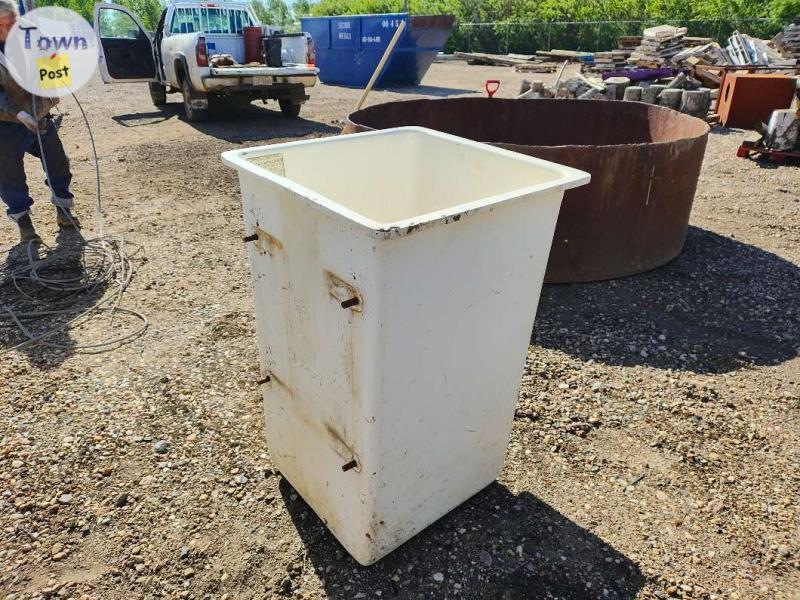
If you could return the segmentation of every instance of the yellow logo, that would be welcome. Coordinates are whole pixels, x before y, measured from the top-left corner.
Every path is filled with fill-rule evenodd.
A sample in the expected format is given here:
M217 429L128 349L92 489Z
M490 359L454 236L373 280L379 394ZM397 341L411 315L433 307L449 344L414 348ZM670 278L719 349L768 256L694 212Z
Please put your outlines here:
M72 82L71 65L69 55L65 54L54 54L50 56L37 59L38 77L41 90L49 90L61 88L72 88Z

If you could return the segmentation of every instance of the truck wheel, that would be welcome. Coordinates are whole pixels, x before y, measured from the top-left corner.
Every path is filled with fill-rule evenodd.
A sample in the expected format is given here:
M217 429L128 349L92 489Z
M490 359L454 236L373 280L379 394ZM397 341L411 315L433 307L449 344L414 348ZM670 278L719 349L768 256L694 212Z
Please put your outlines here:
M302 104L296 103L288 99L280 99L279 102L280 109L283 115L290 118L295 118L299 116Z
M149 88L151 99L153 103L156 107L161 107L167 104L167 100L166 87L162 84L154 82L149 83Z
M183 96L185 114L188 122L202 122L208 120L210 111L206 94L199 93L192 90L188 77L184 77L181 81L181 88ZM206 99L206 108L200 108L193 106L193 102L201 101Z

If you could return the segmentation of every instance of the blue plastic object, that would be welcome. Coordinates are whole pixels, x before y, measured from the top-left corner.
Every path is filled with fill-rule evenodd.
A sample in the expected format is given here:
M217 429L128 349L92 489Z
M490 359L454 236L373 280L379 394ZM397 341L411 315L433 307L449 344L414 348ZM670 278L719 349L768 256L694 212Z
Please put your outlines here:
M386 87L419 84L436 56L442 49L453 28L455 18L451 15L429 16L411 16L407 13L393 13L388 14L301 18L301 29L312 36L316 50L316 65L320 70L320 80L327 84L361 87L366 86L401 21L406 21L406 28L375 86Z

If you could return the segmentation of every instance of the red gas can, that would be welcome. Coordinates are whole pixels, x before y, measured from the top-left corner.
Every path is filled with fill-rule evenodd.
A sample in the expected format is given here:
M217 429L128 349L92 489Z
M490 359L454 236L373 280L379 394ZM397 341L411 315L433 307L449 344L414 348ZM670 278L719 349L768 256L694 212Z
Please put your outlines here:
M258 63L262 63L262 27L258 26L248 26L243 28L244 41L245 47L245 63L247 64L255 62Z

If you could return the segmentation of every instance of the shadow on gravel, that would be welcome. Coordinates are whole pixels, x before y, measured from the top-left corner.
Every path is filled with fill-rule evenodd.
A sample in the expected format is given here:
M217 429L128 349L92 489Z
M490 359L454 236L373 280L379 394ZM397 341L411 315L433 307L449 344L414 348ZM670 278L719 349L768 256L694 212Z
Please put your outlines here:
M800 167L800 161L796 158L792 158L785 160L782 162L770 158L766 155L761 155L754 159L748 159L755 163L759 168L773 170L780 169L784 169L788 167L792 167L796 168Z
M546 348L557 349L584 360L592 359L605 364L631 366L635 365L686 370L702 373L724 373L749 365L777 365L800 355L800 267L774 254L697 227L690 227L684 250L675 260L665 266L647 273L612 281L578 284L547 285L543 287L532 343Z
M286 480L281 480L280 490L293 521L304 543L308 557L323 583L330 599L377 598L419 599L458 598L485 600L587 599L592 598L633 599L645 583L639 567L589 531L572 522L529 493L514 495L503 485L494 483L374 565L364 568L351 558L306 503L297 495L293 501L294 490ZM296 575L289 573L279 587L284 595L291 595ZM445 576L441 583L432 578L438 572Z
M50 370L58 366L72 353L76 343L66 326L70 319L91 308L106 293L107 281L99 281L90 289L77 292L64 291L61 286L71 286L87 277L87 266L83 260L84 241L72 229L60 229L56 239L56 245L48 249L40 245L18 244L9 250L4 262L0 262L0 353L23 343L29 338L20 328L20 324L32 335L36 337L55 331L44 339L43 343L33 343L22 346L19 350L27 355L32 366L44 371ZM48 282L45 286L30 280L31 261L37 262L36 272L41 279ZM15 322L8 309L16 315L19 323Z
M287 118L277 110L271 110L264 106L255 103L240 105L226 102L212 105L210 119L205 123L186 123L204 134L229 142L236 143L254 141L262 141L266 139L304 137L314 134L327 135L336 135L341 132L341 128L320 122L300 118ZM182 121L186 121L182 104L170 103L151 112L125 114L112 117L114 121L126 127L156 126L162 122L176 118Z
M170 110L159 111L144 113L135 113L112 116L112 120L127 128L132 128L149 126L159 124L177 117L179 112Z
M747 130L723 127L718 125L713 125L710 130L710 134L718 135L722 136L735 135L739 134L748 133Z

